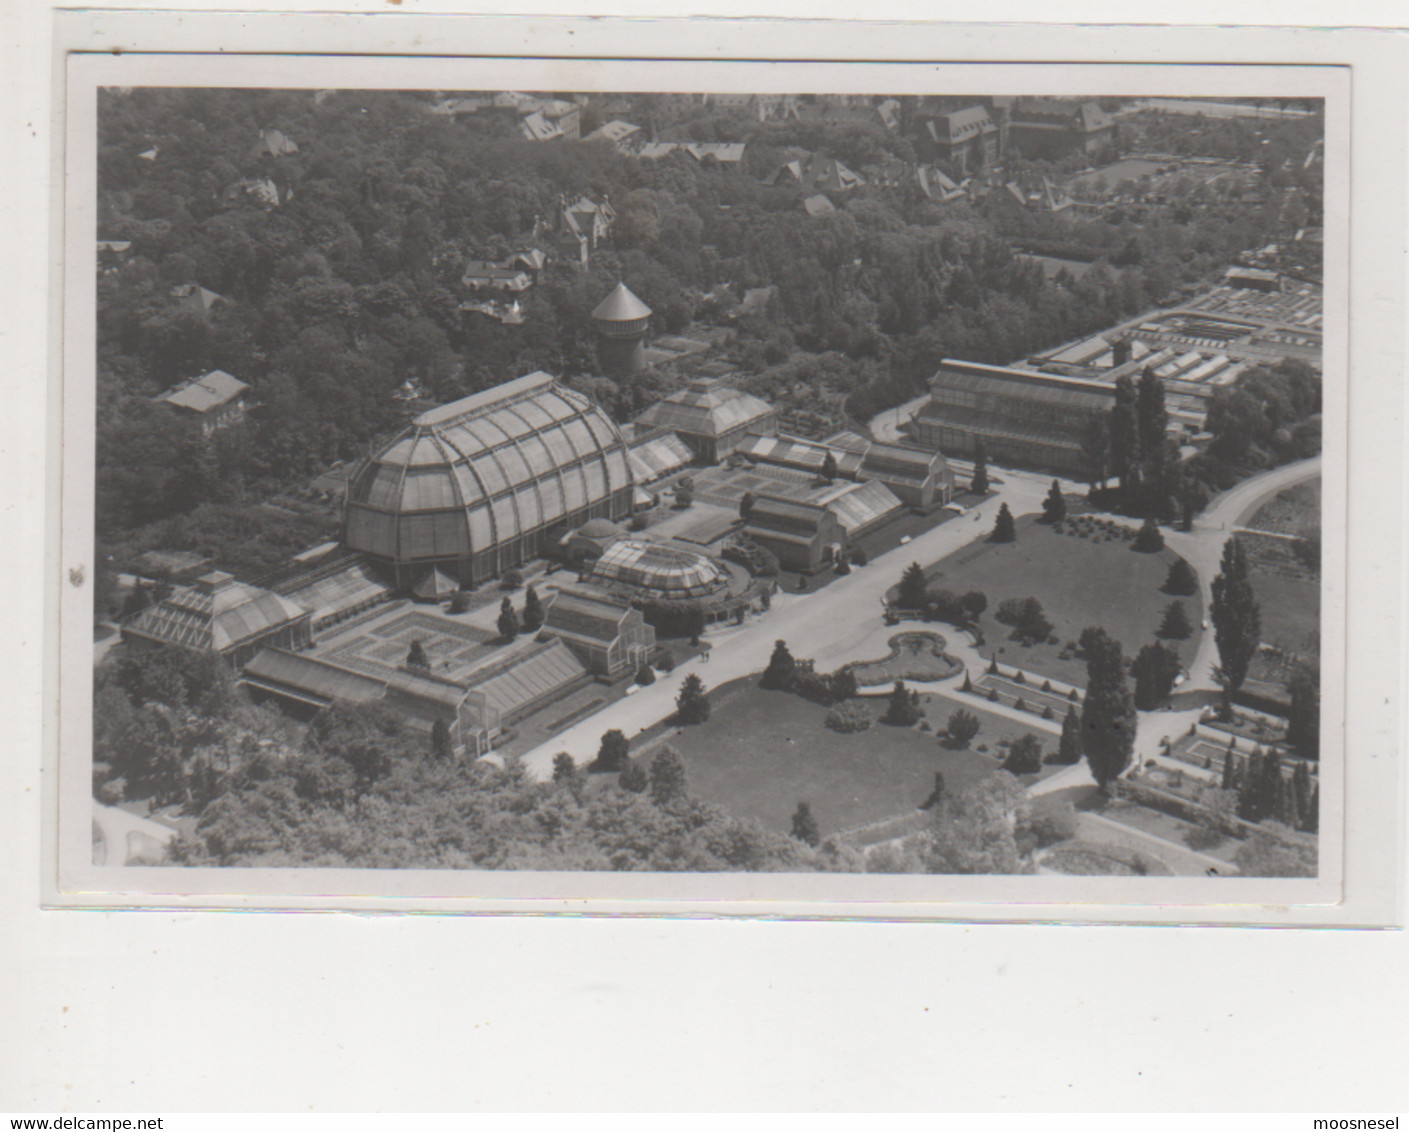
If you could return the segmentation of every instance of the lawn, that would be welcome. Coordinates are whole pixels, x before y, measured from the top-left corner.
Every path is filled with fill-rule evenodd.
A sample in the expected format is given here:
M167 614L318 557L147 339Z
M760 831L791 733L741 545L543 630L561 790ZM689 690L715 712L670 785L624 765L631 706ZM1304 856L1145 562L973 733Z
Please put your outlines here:
M1309 529L1319 529L1321 522L1321 481L1319 477L1284 490L1259 509L1246 524L1249 529L1295 535L1300 535Z
M1063 660L1059 655L1067 641L1075 641L1086 626L1098 625L1123 645L1127 658L1152 641L1164 607L1174 598L1160 589L1175 554L1168 549L1152 554L1135 552L1125 540L1097 541L1054 532L1031 516L1017 520L1017 541L1003 545L978 541L926 569L932 588L945 588L960 593L976 589L988 595L988 606L979 623L985 637L984 655L998 654L999 662L1085 687L1085 662L1075 655ZM1059 643L1025 647L1009 638L1010 629L993 616L1002 599L1032 596L1040 601ZM1197 650L1203 600L1198 594L1179 598L1195 631L1186 641L1170 641L1187 665Z
M945 750L935 734L876 723L864 732L843 735L824 726L828 710L788 692L760 690L750 677L712 692L713 709L709 721L672 732L667 741L684 756L690 792L739 816L755 818L770 828L787 832L798 801L807 800L824 836L914 811L932 792L935 772L943 772L949 792L961 791L994 771L999 762L974 750ZM1009 721L973 708L982 728L974 743L995 752L998 738L1016 738L1027 730ZM921 701L932 726L940 730L957 703L939 696L925 696ZM885 710L884 699L856 701L878 718Z
M1288 652L1315 655L1320 622L1320 586L1314 582L1281 577L1270 573L1253 572L1251 578L1254 594L1260 606L1262 641Z

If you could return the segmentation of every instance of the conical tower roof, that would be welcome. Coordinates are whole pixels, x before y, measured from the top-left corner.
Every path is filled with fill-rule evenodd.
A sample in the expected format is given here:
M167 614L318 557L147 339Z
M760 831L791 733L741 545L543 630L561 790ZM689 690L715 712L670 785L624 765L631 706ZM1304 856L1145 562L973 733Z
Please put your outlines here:
M592 319L607 322L624 322L648 318L652 313L651 309L620 281L616 286L592 312Z

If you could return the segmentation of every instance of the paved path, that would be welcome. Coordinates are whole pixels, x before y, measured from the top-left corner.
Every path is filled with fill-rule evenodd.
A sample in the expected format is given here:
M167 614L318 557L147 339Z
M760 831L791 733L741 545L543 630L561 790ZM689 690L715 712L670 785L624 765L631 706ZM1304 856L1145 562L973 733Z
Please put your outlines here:
M1012 476L999 491L966 514L925 533L833 581L825 589L806 594L780 592L774 596L768 615L706 636L710 657L693 659L651 685L571 727L524 756L530 770L541 777L550 775L553 755L566 750L580 766L594 759L603 731L618 727L630 738L669 715L685 673L696 672L709 688L764 669L776 639L785 639L794 656L814 659L819 670L830 670L849 660L885 655L884 646L876 653L872 639L884 628L883 640L902 628L881 626L884 597L910 562L931 563L952 553L991 530L999 505L1006 501L1015 516L1038 510L1045 491L1042 482Z
M1206 618L1211 605L1211 582L1219 571L1222 553L1227 538L1267 501L1281 491L1320 475L1323 468L1320 456L1280 467L1253 477L1217 497L1195 522L1192 532L1165 531L1165 544L1188 560L1199 575ZM1189 666L1189 679L1180 691L1218 688L1213 673L1218 661L1215 637L1211 628L1203 634L1194 659Z

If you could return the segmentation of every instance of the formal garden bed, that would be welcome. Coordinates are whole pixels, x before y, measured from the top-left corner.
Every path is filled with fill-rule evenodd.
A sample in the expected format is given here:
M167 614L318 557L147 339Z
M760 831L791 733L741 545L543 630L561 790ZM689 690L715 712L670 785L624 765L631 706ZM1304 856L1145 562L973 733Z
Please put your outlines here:
M906 631L889 638L890 655L880 660L854 662L845 666L861 688L893 685L896 680L927 683L957 676L964 668L959 661L943 651L947 640L939 633L924 631Z

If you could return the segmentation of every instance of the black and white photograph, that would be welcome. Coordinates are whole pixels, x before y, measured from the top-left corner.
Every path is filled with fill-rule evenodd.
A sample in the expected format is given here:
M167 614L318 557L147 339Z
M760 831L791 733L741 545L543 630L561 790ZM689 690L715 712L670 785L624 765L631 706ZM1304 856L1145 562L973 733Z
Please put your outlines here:
M1097 894L1132 880L1185 902L1241 900L1249 880L1303 881L1321 899L1338 892L1342 747L1337 719L1340 649L1325 652L1323 530L1333 594L1343 595L1344 365L1327 365L1322 335L1346 307L1325 278L1344 279L1344 124L1307 68L1195 98L1178 68L1155 93L1128 93L1093 66L1001 89L996 75L900 76L895 88L756 87L547 89L501 63L481 86L403 88L93 82L86 140L94 185L69 224L92 223L92 630L85 842L93 867L133 869L166 892L215 870L290 870L715 877L846 878L852 895L907 883L909 898L938 899L926 878L965 878L966 893L1010 898L1009 881Z

